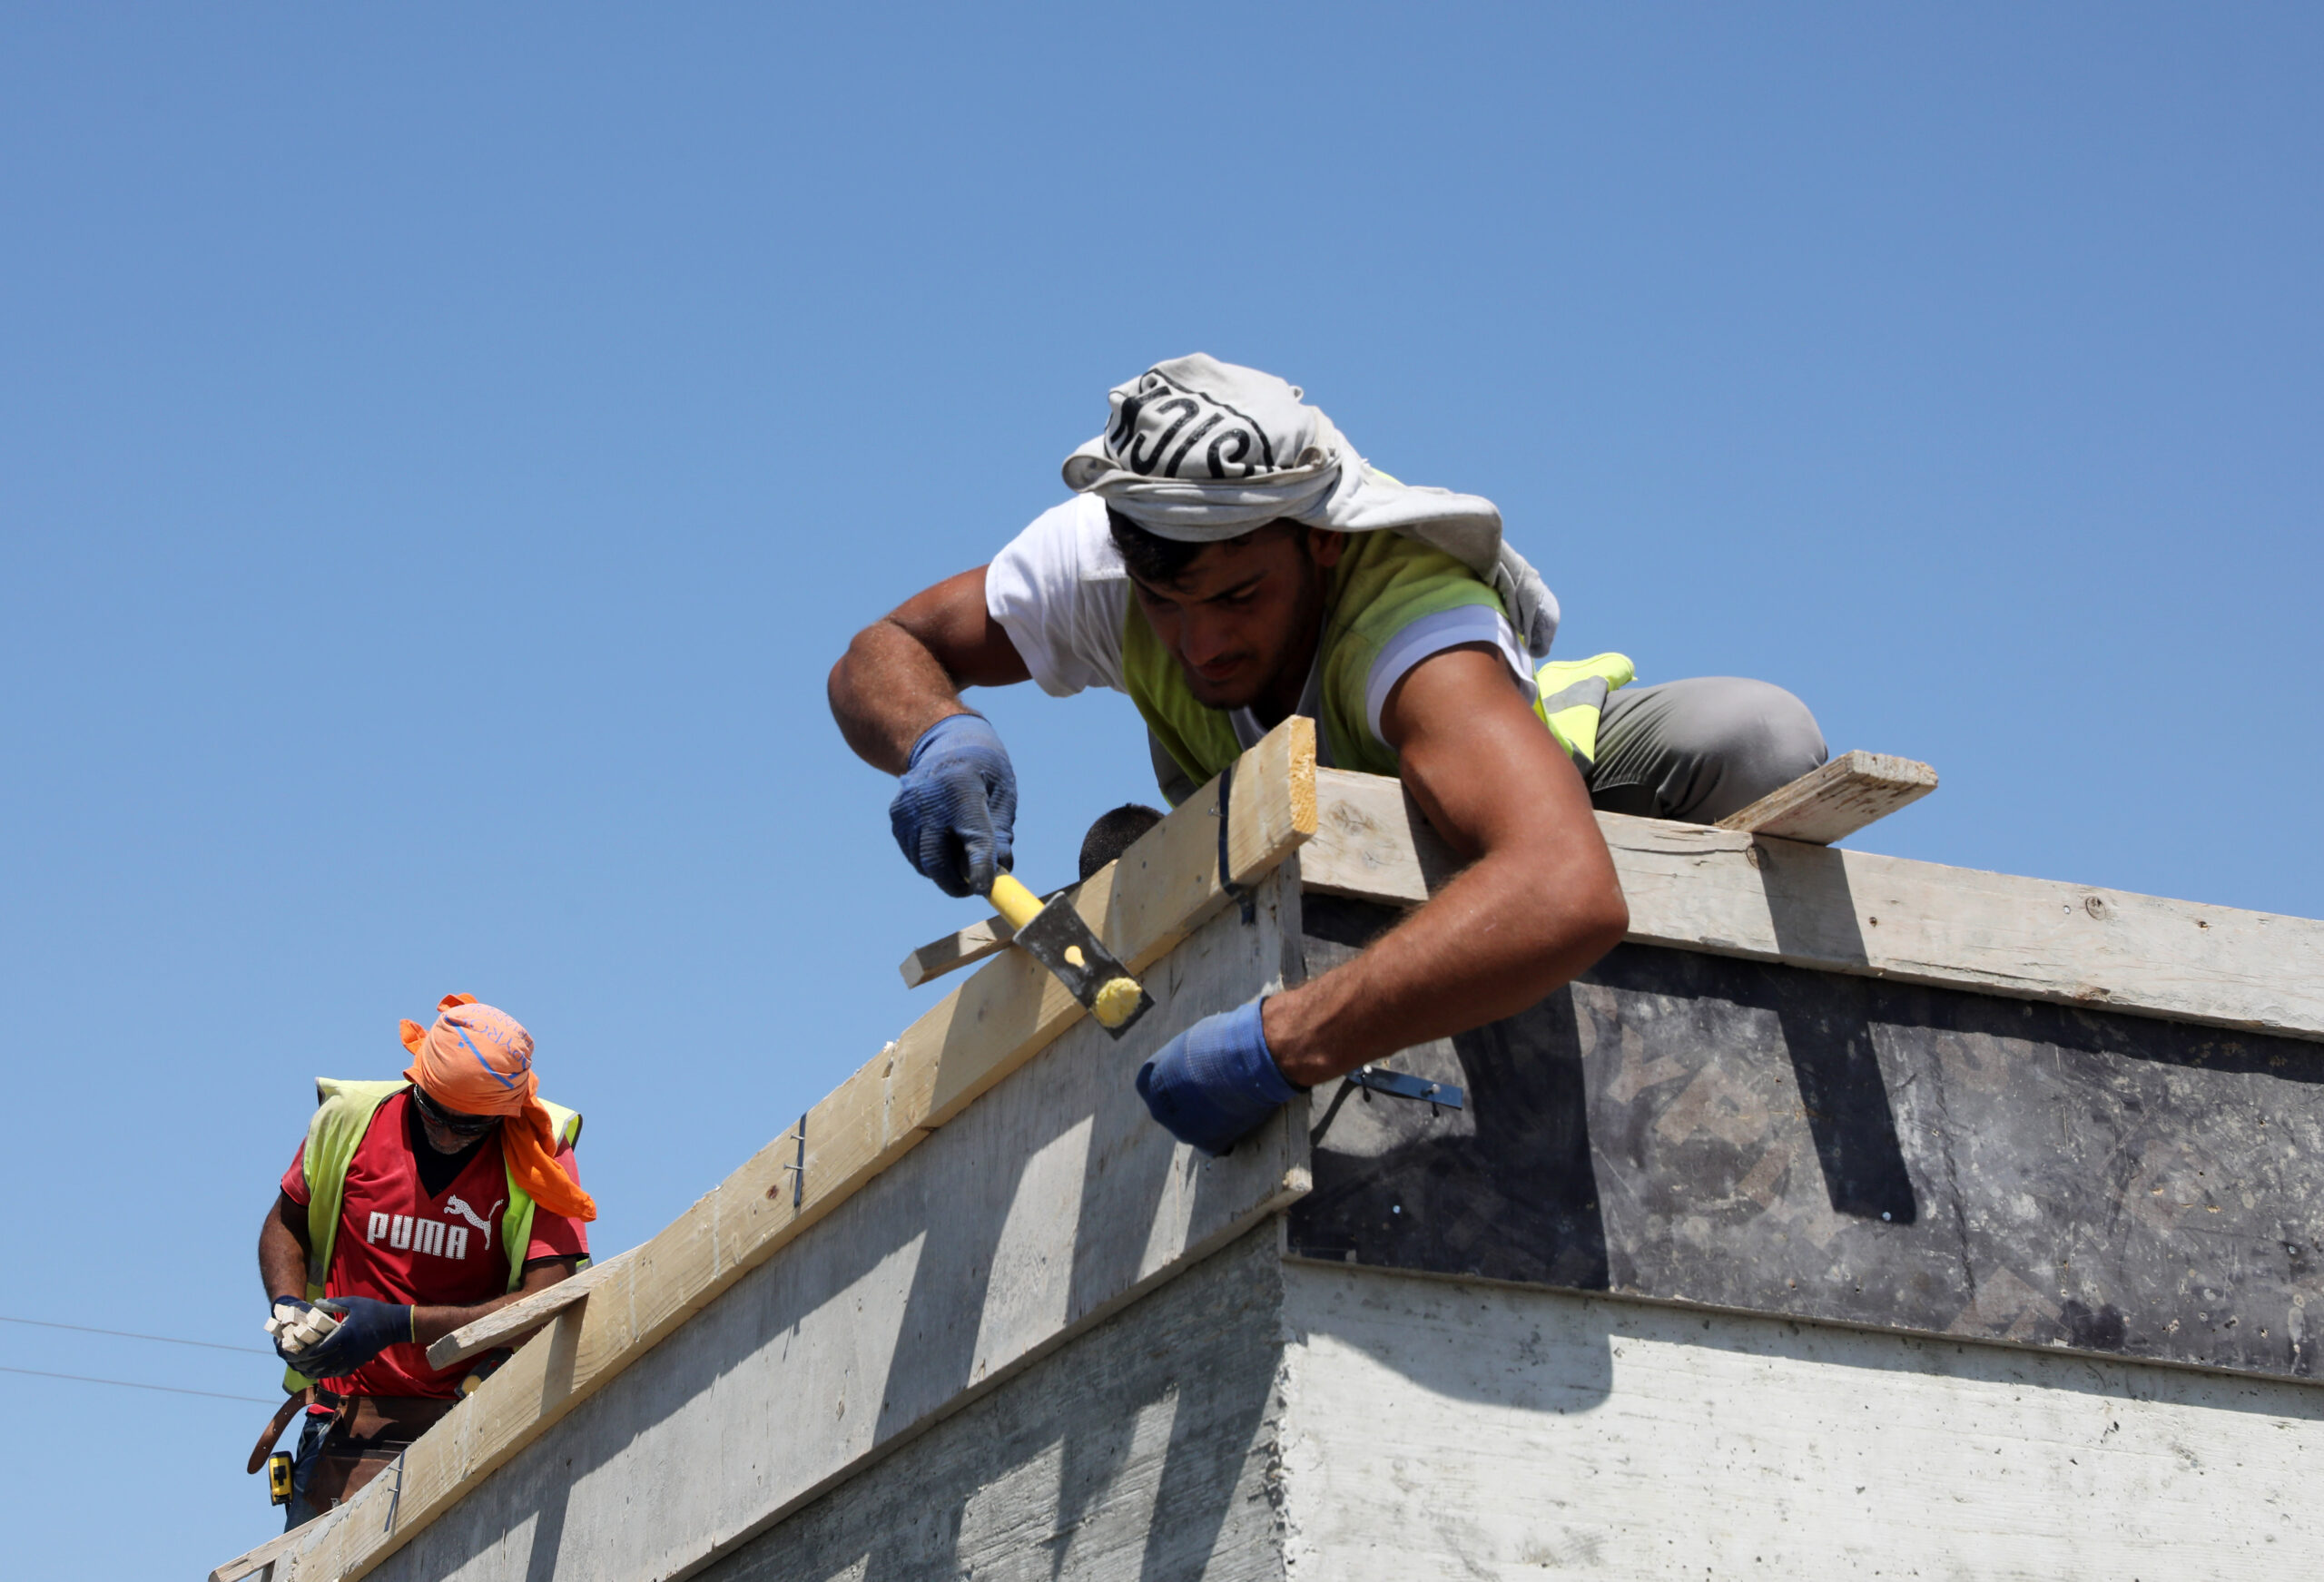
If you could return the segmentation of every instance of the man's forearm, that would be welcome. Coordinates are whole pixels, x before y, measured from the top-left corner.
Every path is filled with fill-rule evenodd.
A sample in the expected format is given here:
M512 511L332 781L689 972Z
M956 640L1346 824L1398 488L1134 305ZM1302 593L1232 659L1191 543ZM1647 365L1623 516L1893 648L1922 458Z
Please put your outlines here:
M576 1272L576 1261L562 1259L539 1264L528 1271L521 1288L478 1304L462 1306L415 1305L412 1311L412 1331L415 1342L424 1347L517 1301L565 1281Z
M1389 933L1343 966L1265 1002L1265 1025L1269 1047L1288 1080L1308 1087L1426 1040L1451 1036L1518 1012L1569 981L1620 940L1627 921L1617 889L1610 896L1590 852L1581 849L1566 861L1483 860L1468 870Z
M892 620L882 620L859 633L830 675L829 698L833 715L848 745L867 762L889 773L902 773L920 736L940 718L967 712L952 677L924 644Z
M1265 1005L1267 1046L1286 1079L1308 1086L1408 1046L1513 1015L1570 980L1619 942L1628 926L1627 906L1580 777L1506 676L1498 654L1463 649L1435 655L1413 670L1389 698L1382 721L1399 749L1401 776L1424 815L1453 848L1476 860L1403 923L1348 963Z

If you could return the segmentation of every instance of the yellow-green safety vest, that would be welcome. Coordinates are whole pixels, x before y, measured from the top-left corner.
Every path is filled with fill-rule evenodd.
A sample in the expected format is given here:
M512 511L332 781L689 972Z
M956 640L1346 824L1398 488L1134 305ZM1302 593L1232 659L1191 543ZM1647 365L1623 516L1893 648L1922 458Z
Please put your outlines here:
M345 1178L353 1156L380 1105L412 1084L403 1080L345 1080L317 1077L318 1107L310 1122L303 1155L303 1173L310 1194L308 1207L309 1251L305 1298L311 1302L322 1299L343 1203ZM517 1290L523 1279L523 1256L514 1250L528 1246L536 1204L510 1174L507 1183L508 1201L501 1218L502 1244L509 1261L508 1291ZM578 1112L544 1100L560 1147L576 1145L584 1121ZM284 1389L293 1393L314 1381L286 1368Z

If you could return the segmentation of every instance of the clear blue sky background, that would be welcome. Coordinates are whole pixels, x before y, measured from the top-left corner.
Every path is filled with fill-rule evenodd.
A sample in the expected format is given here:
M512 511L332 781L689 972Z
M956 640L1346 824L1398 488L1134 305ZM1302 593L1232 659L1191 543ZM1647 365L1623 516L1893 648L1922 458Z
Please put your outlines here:
M1060 494L1059 461L1100 425L1108 386L1193 349L1284 373L1398 476L1488 495L1564 601L1563 653L1622 647L1650 678L1731 672L1777 680L1813 703L1831 741L1931 760L1945 789L1859 841L1894 853L2313 916L2324 909L2317 604L2324 382L2319 14L2312 6L2063 6L887 8L182 7L11 5L0 16L0 950L9 1027L0 1313L261 1345L253 1235L311 1106L311 1076L392 1073L395 1022L464 989L529 1023L549 1092L585 1109L601 1252L652 1233L930 1004L894 976L906 948L977 915L911 875L887 835L888 781L848 755L824 713L823 673L853 629L929 581L980 562ZM242 1461L265 1407L0 1374L6 1551L22 1575L192 1576L274 1529ZM1023 778L1019 872L1062 883L1088 818L1150 787L1125 701L990 698ZM0 1363L264 1397L268 1360L0 1324Z

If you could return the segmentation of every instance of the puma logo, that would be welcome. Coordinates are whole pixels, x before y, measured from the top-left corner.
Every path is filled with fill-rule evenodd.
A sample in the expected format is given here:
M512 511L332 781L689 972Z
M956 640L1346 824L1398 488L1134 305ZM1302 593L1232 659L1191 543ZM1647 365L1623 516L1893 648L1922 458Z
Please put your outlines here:
M478 1215L468 1203L457 1194L448 1198L446 1205L448 1212L456 1213L482 1233L484 1250L489 1251L492 1232L490 1220ZM496 1200L492 1212L495 1215L507 1200Z

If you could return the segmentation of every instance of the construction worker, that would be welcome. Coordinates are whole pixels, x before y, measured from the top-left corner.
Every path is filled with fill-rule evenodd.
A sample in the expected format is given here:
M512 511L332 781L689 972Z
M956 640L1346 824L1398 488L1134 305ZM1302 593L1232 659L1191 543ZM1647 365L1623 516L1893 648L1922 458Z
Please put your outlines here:
M307 1412L292 1466L287 1531L353 1494L458 1400L465 1378L499 1358L493 1354L439 1371L424 1355L429 1343L526 1294L566 1280L587 1260L586 1222L596 1217L593 1199L579 1186L573 1152L582 1117L537 1097L531 1036L511 1017L467 995L446 996L429 1029L405 1019L399 1031L412 1060L400 1081L318 1081L319 1106L261 1232L258 1260L291 1395L251 1459L253 1471L296 1410ZM318 1309L339 1321L321 1340L298 1349Z
M1064 463L1074 497L1040 516L990 564L936 584L858 634L832 673L829 696L842 734L860 756L901 778L891 822L907 860L950 895L981 893L1011 861L1015 773L992 726L961 702L960 689L1033 681L1056 696L1102 684L1128 694L1144 717L1165 798L1178 801L1294 712L1315 718L1323 762L1400 778L1433 825L1471 865L1399 926L1350 961L1296 988L1195 1023L1141 1068L1137 1086L1157 1119L1184 1141L1220 1153L1296 1092L1407 1046L1512 1015L1572 978L1623 937L1628 911L1591 808L1711 822L1825 762L1815 720L1789 693L1762 683L1717 677L1633 688L1623 655L1548 663L1559 608L1536 572L1503 543L1498 509L1479 497L1408 486L1370 467L1295 386L1197 354L1160 364L1111 392L1109 426Z

